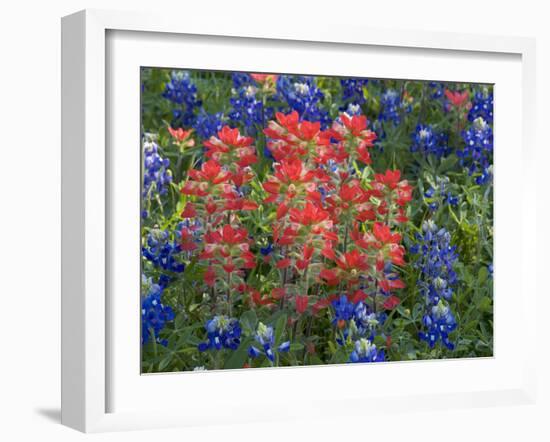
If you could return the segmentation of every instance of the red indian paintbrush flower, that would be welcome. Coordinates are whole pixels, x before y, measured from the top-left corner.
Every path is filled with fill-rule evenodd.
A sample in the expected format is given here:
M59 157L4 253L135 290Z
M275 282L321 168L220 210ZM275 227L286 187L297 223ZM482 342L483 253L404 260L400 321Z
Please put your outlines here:
M407 180L401 180L401 174L399 170L392 171L388 170L383 174L375 174L375 178L371 183L372 190L370 192L371 196L379 199L379 204L375 211L382 217L393 222L406 222L407 220L403 207L412 200L412 186L409 185Z
M260 92L264 94L270 95L275 94L277 90L276 86L279 76L274 74L265 74L251 73L250 75L253 80L260 86Z
M193 169L188 172L190 179L184 184L180 190L182 194L193 196L202 197L198 200L193 202L188 202L181 214L182 218L190 218L204 215L209 216L226 211L239 211L254 210L259 207L255 202L245 197L238 191L238 187L251 180L254 175L245 169L240 169L232 173L226 170L216 161L210 160L203 163L200 170Z
M332 127L327 133L328 136L337 140L344 149L346 153L354 159L357 159L366 164L370 164L371 160L368 148L373 147L377 137L375 133L367 128L368 122L366 117L361 115L356 115L350 116L345 113L341 113L340 116L341 123L335 121Z
M255 256L250 250L250 241L247 230L242 227L234 227L228 224L213 231L207 231L204 235L204 247L198 258L208 262L208 267L204 277L205 282L210 286L214 286L218 277L225 281L224 274L231 280L232 276L237 277L237 282L242 282L241 275L243 269L249 269L256 266Z
M224 225L222 228L210 234L207 239L207 242L218 244L223 243L233 245L242 243L247 241L248 231L244 228L234 228L230 225Z
M212 191L214 187L227 182L232 175L228 172L224 171L220 165L215 161L210 160L202 164L201 169L200 170L192 169L188 173L192 180L187 181L180 190L181 194L194 195L202 197L209 195Z
M289 210L289 217L290 221L305 226L312 227L312 233L317 234L321 233L326 229L330 229L332 226L332 221L330 221L328 212L310 202L307 201L303 209L294 208Z
M371 267L369 263L369 257L365 254L356 249L352 250L352 251L341 254L334 260L337 266L331 269L326 268L322 269L319 275L321 279L325 281L327 285L332 286L337 284L341 281L346 282L350 287L358 283L360 278L368 276L369 271Z
M278 161L285 159L302 158L313 152L317 145L318 138L320 134L320 122L300 121L299 115L295 110L287 115L280 112L276 112L276 121L273 120L268 123L268 127L264 129L264 132L270 139L268 147L274 158Z
M275 173L271 176L263 184L263 188L270 194L264 201L267 203L274 202L283 203L284 208L279 210L285 211L281 216L285 214L287 205L299 203L305 199L319 201L321 197L320 193L316 191L316 181L315 183L316 172L311 170L306 169L300 159L286 159L274 164Z
M375 174L375 182L385 186L393 190L398 186L400 179L402 173L398 170L386 170L385 174Z
M194 129L184 130L183 128L173 129L169 125L168 130L171 135L176 141L182 149L186 147L193 147L195 144L194 140L190 138L190 137Z
M266 83L267 82L271 82L275 83L278 79L278 75L272 74L265 74L251 73L250 75L257 83L262 84Z
M326 198L327 209L335 222L347 223L355 220L363 222L375 219L374 207L370 201L370 193L363 188L358 180L355 179L341 185L339 190Z
M447 89L445 91L445 95L447 98L452 104L454 106L459 108L464 106L467 105L467 101L469 97L469 94L467 90L461 91L463 92L455 91L451 91Z
M295 302L296 312L299 314L303 314L306 310L308 306L308 303L309 299L308 295L297 295L295 298Z
M250 137L242 136L237 128L232 129L228 126L224 126L218 133L218 137L212 136L209 140L204 142L204 145L207 149L205 156L216 161L222 165L226 166L234 170L236 165L241 168L249 166L257 162L256 149L252 144L254 140Z
M358 231L353 231L351 236L357 246L366 250L370 249L377 250L377 261L382 263L382 269L385 259L387 258L391 259L392 263L399 265L405 265L404 257L405 251L404 247L400 245L401 239L401 235L398 233L392 233L390 227L381 223L375 222L371 231L361 235Z
M195 242L195 238L191 229L187 227L183 227L180 232L181 236L181 243L180 245L182 250L185 251L190 252L196 250L198 247L197 243Z

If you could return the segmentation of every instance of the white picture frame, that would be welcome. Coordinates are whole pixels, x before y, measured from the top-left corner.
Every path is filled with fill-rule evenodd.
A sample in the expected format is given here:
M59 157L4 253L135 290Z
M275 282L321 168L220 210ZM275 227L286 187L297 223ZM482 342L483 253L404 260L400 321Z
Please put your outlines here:
M108 50L107 37L109 32L151 32L166 36L210 36L269 40L287 45L299 42L385 48L400 48L404 51L417 49L484 54L510 54L521 58L521 146L522 174L528 177L534 168L535 136L533 115L535 106L535 44L533 39L396 30L392 31L334 25L327 27L280 25L250 24L244 29L226 22L199 17L182 25L176 17L94 10L86 10L63 18L62 25L62 357L62 423L85 432L209 424L200 407L192 415L187 409L123 411L110 411L108 396L112 387L109 375L111 358L108 329L111 314L107 297L110 230L107 226L109 194L106 121L109 117L106 74ZM377 398L376 409L444 408L533 402L535 394L534 359L525 355L534 352L535 323L531 321L523 330L523 360L514 372L516 376L500 388L465 390L460 393L407 394L390 388L386 395ZM521 275L526 275L527 257L535 255L535 193L523 187L517 190L521 201ZM327 401L313 400L310 409L292 408L275 413L267 407L256 407L243 418L252 421L321 415ZM524 311L537 302L534 279L521 277L521 294L515 302ZM243 372L231 373L209 373L211 383L218 386L236 381L243 382ZM360 402L360 397L349 400L358 412L368 412L370 405ZM287 379L300 377L299 371L283 370ZM274 371L250 374L259 382ZM330 367L331 372L342 368ZM234 421L230 415L226 422Z

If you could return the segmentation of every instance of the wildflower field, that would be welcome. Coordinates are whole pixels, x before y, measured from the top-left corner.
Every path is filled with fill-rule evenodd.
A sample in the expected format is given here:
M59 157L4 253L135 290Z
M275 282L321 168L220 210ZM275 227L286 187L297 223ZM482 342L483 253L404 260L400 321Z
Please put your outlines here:
M141 240L142 259L141 312L142 373L352 363L493 356L493 87L489 85L419 81L141 68L142 187Z

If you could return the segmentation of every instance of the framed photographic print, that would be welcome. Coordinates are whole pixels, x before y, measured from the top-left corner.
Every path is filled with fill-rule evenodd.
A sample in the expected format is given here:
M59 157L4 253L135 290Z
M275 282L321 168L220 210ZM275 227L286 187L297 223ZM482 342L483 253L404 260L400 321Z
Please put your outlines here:
M141 110L143 179L141 223L142 265L142 373L269 367L493 356L493 240L493 85L263 73L197 71L144 67L141 71Z
M168 18L88 10L63 19L63 423L84 431L198 424L318 416L334 403L342 413L367 413L376 397L378 409L458 406L530 401L534 382L533 367L516 353L533 350L514 330L523 307L534 302L533 280L524 276L534 216L529 194L513 178L519 162L528 174L532 149L533 43L527 39L359 30L324 34L312 29L250 29L242 33L217 23L182 27ZM452 372L453 383L442 382Z

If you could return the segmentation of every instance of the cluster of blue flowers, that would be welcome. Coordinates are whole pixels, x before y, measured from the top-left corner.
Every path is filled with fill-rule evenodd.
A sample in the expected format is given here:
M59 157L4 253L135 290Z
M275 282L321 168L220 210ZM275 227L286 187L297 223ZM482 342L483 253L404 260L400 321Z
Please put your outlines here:
M449 350L454 350L455 346L450 340L449 334L456 329L457 323L455 318L448 305L444 304L441 300L437 305L433 305L423 317L423 324L426 328L426 332L419 332L419 338L429 344L430 348L434 348L439 339Z
M267 247L262 247L260 248L260 252L263 256L267 256L271 254L273 251L274 247L272 243L269 243L265 246Z
M378 350L375 344L369 340L364 338L360 338L354 342L354 348L350 355L350 362L354 363L375 362L381 362L385 361L385 354L384 350Z
M236 123L243 123L245 131L249 136L257 136L256 125L263 125L268 120L273 118L273 107L264 108L264 104L258 96L258 89L256 83L249 75L240 73L234 73L232 77L234 86L233 91L233 97L229 99L232 107L228 115L231 122Z
M353 114L360 112L360 106L367 102L364 92L364 88L368 85L368 79L356 78L348 78L346 79L341 79L340 82L342 90L342 96L343 106L339 109L343 111L352 110L357 110Z
M475 92L474 97L472 101L472 106L468 114L468 119L472 122L480 117L485 121L489 123L493 123L493 106L494 102L493 93L489 92L487 88L484 88Z
M343 294L339 298L332 301L332 306L334 310L334 318L331 324L335 325L341 321L349 321L354 317L355 304L349 300L347 296Z
M430 187L425 191L424 196L428 205L428 207L431 211L435 211L443 204L447 204L453 207L457 206L459 202L458 196L453 195L449 189L449 177L436 177L436 183L435 187Z
M169 186L172 181L172 175L169 169L170 163L169 159L162 157L159 153L159 147L152 137L146 134L143 140L143 151L144 161L143 182L142 195L144 199L148 200L160 195L166 194Z
M233 72L231 78L232 76L233 87L236 91L237 90L245 86L248 86L254 83L254 81L251 76L250 74L241 72Z
M224 315L218 315L206 322L205 329L207 333L207 340L198 345L198 350L202 352L209 350L217 350L226 349L235 350L239 347L241 340L241 328L239 322L236 318L230 318Z
M417 125L415 132L412 135L413 144L409 147L411 152L419 152L425 155L434 155L438 158L448 155L452 152L448 144L448 136L442 132L435 131L431 125Z
M412 106L401 99L400 93L392 89L387 89L380 97L380 108L379 120L384 121L389 121L396 125L400 124L402 117L402 113L407 113L412 110Z
M443 83L439 82L430 81L428 85L430 89L430 92L431 98L436 99L442 98L444 94L444 90L445 88Z
M244 125L246 133L250 135L256 135L255 126L257 124L263 124L264 119L262 102L256 98L257 89L254 86L250 85L241 88L237 91L235 96L230 99L230 103L232 107L228 115L231 122L236 123L240 122Z
M453 287L457 281L457 275L453 268L458 258L455 247L451 245L451 234L444 228L439 229L432 220L423 221L422 228L423 233L416 235L417 243L410 247L410 252L419 255L414 265L420 272L418 283L419 289L425 301L426 310L422 321L426 329L419 334L420 339L426 341L432 349L439 340L449 349L454 349L454 344L449 341L449 333L455 329L457 324L448 304L453 294Z
M334 316L332 324L340 329L342 333L342 338L337 338L338 345L344 345L349 336L354 342L355 349L350 358L350 362L380 362L385 360L384 350L376 350L373 340L377 333L377 328L385 322L388 315L384 312L375 313L370 306L362 301L355 303L349 300L347 296L343 295L331 302L334 312ZM364 340L369 343L369 351L367 355Z
M256 345L250 345L248 352L249 357L254 358L258 357L263 354L273 363L275 359L275 355L274 351L281 353L288 352L290 348L290 341L286 341L282 343L275 349L273 348L275 344L273 327L267 326L261 322L258 325L254 339L261 348L259 350Z
M187 127L192 126L195 121L195 109L199 108L203 105L197 97L197 86L191 81L189 73L185 71L172 71L169 82L166 83L162 96L167 99L180 106L173 110L173 119L171 124L173 128L182 127Z
M195 123L193 127L198 135L204 139L208 139L212 136L216 135L226 123L226 118L223 113L219 112L213 114L207 113L202 107L197 115Z
M384 311L375 313L370 306L363 302L358 302L355 307L353 320L356 328L355 334L361 336L367 336L370 340L374 339L377 327L383 324L387 318L387 313Z
M227 119L222 112L214 113L208 113L202 106L202 102L198 98L198 92L197 87L192 81L188 72L184 71L173 71L170 77L170 81L166 83L162 96L179 106L172 110L173 116L171 124L173 128L183 127L186 128L191 127L195 130L197 135L203 139L207 139L216 134L227 123ZM245 77L249 78L248 74L239 74Z
M142 256L152 263L156 266L164 270L172 272L180 273L184 271L185 265L178 260L177 257L181 252L181 248L178 242L170 240L170 235L167 230L153 229L146 236L145 244L142 247Z
M472 123L468 129L461 134L465 144L464 148L456 152L463 166L467 167L470 175L477 174L475 180L477 184L482 185L492 180L492 164L493 142L493 130L489 123L481 117L477 117Z
M151 278L146 278L143 274L142 279L142 293L147 293L142 299L142 309L141 313L142 327L142 344L148 343L152 337L151 334L153 334L154 340L158 343L165 346L167 345L167 341L159 338L160 331L165 327L166 323L173 320L175 315L171 307L163 305L161 301L161 296L164 289L164 285L160 283L156 284L152 282Z
M297 111L304 120L311 121L320 121L322 129L327 128L331 122L327 111L321 108L321 103L324 98L323 92L317 87L314 77L308 76L300 76L282 75L278 77L276 85L277 93L277 99L286 103L290 109Z

